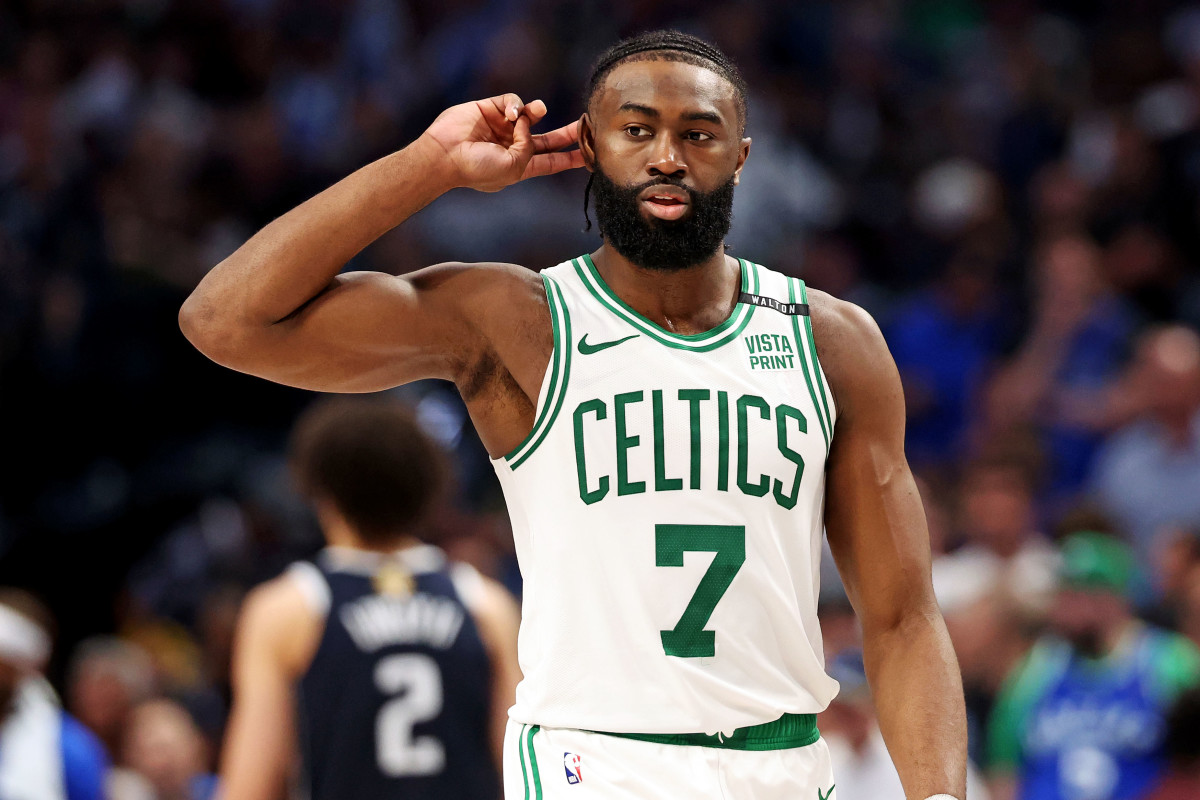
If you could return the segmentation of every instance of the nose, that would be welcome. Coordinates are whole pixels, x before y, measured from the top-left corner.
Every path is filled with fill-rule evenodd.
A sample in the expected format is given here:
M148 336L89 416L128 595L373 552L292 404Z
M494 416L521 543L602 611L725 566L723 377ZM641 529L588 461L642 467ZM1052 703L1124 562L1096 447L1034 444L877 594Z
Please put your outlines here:
M657 137L649 160L645 168L651 177L663 176L677 178L682 178L687 172L687 166L680 143L672 136L663 134Z

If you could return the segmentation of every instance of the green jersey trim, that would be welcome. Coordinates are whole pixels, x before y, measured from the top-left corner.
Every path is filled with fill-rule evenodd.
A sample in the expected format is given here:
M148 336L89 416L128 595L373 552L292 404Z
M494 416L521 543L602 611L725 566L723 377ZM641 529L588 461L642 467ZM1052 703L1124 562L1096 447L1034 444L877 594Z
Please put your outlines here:
M631 325L640 332L669 347L697 352L705 352L716 348L734 339L748 325L756 306L738 302L732 314L721 324L707 331L697 334L677 334L664 329L629 306L605 283L589 255L585 255L572 261L579 277L592 296L615 315ZM739 258L738 262L741 268L741 291L757 294L759 290L759 275L755 264Z
M572 338L570 314L560 288L549 276L542 275L551 314L554 344L551 365L551 379L545 402L530 432L520 444L503 458L514 471L534 452L545 438L562 408L569 379L572 355Z
M833 434L834 424L827 400L826 388L817 353L811 320L811 314L804 316L803 321L807 331L813 369L816 379L822 406L831 439ZM802 302L808 306L807 291L805 281L799 280Z
M828 456L830 448L830 431L825 418L820 401L818 399L812 376L809 368L806 343L807 336L801 332L799 317L793 315L791 319L797 352L810 397L814 407L825 443ZM787 278L789 302L797 303L797 295L795 287L796 282L801 283L803 297L803 282L798 279ZM815 351L813 357L815 363Z
M748 751L766 751L788 749L807 746L816 742L820 737L815 714L785 714L778 719L771 722L736 729L730 737L719 734L647 734L595 732L620 738L662 744Z

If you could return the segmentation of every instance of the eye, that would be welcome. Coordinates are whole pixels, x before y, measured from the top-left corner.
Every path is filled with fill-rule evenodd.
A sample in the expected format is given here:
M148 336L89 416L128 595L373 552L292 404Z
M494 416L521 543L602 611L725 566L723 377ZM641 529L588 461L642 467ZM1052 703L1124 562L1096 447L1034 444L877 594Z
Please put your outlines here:
M684 137L690 141L708 141L713 139L714 137L707 132L699 130L694 130L692 131L688 131Z
M643 138L646 136L650 135L650 131L643 126L635 124L630 124L624 129L627 134L634 138Z

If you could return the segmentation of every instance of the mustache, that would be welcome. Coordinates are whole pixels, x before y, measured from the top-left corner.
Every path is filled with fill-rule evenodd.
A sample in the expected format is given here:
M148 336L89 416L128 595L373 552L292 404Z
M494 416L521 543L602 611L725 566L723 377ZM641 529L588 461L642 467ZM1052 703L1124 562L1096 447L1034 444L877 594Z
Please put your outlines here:
M687 193L690 200L694 202L700 193L683 183L681 179L664 176L649 180L642 184L623 188L632 196L640 195L643 191L652 187L668 185L682 190Z

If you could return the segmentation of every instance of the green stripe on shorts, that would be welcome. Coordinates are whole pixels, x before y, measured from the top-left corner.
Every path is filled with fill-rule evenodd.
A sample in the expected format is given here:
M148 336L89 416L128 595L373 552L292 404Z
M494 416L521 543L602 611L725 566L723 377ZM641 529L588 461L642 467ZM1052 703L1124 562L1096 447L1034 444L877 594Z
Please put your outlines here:
M807 714L785 714L778 719L768 723L736 729L732 735L695 733L691 734L656 734L620 733L597 731L592 732L633 740L672 745L695 746L748 751L765 751L787 749L808 746L820 738L815 715Z

